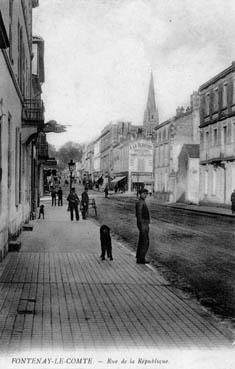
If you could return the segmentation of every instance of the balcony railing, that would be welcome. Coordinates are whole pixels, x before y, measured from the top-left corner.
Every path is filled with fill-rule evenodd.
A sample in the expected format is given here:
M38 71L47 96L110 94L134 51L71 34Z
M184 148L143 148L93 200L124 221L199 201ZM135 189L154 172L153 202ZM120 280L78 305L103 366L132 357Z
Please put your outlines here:
M24 102L23 110L22 115L23 124L32 126L36 127L40 127L44 125L44 106L42 100L30 99L26 99Z

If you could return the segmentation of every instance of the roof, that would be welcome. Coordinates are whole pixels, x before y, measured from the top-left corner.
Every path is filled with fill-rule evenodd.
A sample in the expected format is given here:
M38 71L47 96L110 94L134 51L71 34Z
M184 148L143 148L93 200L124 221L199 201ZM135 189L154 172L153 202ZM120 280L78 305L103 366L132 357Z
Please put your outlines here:
M235 71L235 61L233 61L231 65L227 68L212 78L208 81L203 84L199 87L199 91L201 91L205 89L219 80L223 78L230 73Z
M200 145L198 144L184 144L182 148L182 151L186 152L190 158L199 158L200 156L200 151L199 149Z

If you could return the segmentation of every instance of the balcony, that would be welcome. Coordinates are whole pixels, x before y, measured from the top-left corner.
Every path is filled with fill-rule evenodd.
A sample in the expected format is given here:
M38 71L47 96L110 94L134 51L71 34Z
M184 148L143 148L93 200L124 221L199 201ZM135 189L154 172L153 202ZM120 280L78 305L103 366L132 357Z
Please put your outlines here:
M23 126L28 126L40 128L43 128L44 124L44 106L42 100L30 99L26 99L24 102L23 110L22 112L22 116Z

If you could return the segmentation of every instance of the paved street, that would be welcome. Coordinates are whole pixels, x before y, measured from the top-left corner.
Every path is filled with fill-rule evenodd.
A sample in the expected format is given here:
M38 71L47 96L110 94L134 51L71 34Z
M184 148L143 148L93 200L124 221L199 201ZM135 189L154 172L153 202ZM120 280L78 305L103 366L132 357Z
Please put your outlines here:
M150 233L150 248L148 254L157 267L173 285L182 289L186 289L206 306L213 310L213 312L227 319L234 317L235 295L234 279L235 263L234 253L235 237L235 216L227 216L227 209L220 209L221 214L208 214L197 210L193 211L187 209L159 204L153 197L146 200L149 207L151 216ZM97 195L98 210L98 220L107 224L135 250L138 234L135 216L135 198L124 195L111 195L109 199L105 199L103 194ZM206 207L201 207L206 211Z
M22 232L22 247L20 253L10 253L1 265L0 286L1 290L0 309L0 346L2 351L57 348L69 349L76 348L120 347L135 348L139 347L148 348L154 347L187 348L230 347L231 341L224 328L195 303L171 292L166 282L152 266L136 265L134 255L119 242L113 240L113 261L100 261L99 229L97 225L89 220L70 221L66 206L51 208L50 202L46 202L46 220L36 220L33 232Z

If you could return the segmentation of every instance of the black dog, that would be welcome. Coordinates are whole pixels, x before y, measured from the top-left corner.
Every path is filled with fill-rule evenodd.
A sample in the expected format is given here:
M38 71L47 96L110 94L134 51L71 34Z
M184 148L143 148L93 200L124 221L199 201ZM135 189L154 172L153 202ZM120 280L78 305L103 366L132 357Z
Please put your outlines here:
M110 234L110 228L106 225L102 225L100 228L100 232L101 250L101 259L104 260L105 260L105 254L107 250L107 257L109 257L111 261L112 259L113 261L112 252L112 246Z
M44 205L40 205L39 211L39 215L38 219L42 218L41 217L41 213L44 220Z

